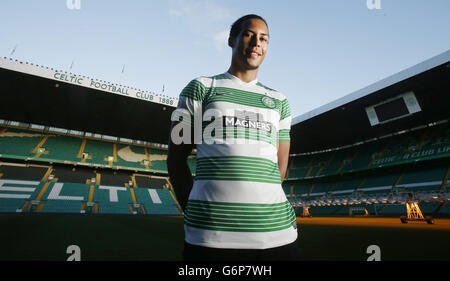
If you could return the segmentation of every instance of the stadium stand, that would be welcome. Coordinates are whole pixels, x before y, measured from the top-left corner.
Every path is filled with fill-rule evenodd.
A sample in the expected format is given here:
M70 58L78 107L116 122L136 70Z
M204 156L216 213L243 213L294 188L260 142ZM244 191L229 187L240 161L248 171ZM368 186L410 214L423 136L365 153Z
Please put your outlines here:
M414 169L410 170L403 175L397 186L400 189L404 189L410 191L439 191L442 185L443 181L448 169L447 167L422 167L424 168Z
M132 182L132 172L130 171L111 170L107 169L101 169L103 170L98 170L98 174L100 174L100 180L98 184L110 185L117 186L130 186L130 182Z
M356 177L357 178L342 179L337 181L337 183L334 187L332 191L331 191L333 195L346 194L350 193L359 188L365 181L365 179L363 179Z
M2 126L0 129L0 157L8 159L13 159L34 160L53 163L78 164L83 164L98 167L109 167L128 170L152 172L167 174L167 167L166 163L167 155L167 150L153 147L145 147L101 140L63 135L59 135L54 133L44 133L33 130L20 129ZM191 157L188 161L189 166L194 174L195 172L195 157Z
M167 151L158 148L133 145L77 136L71 136L22 128L1 126L0 133L0 179L2 184L0 188L0 212L63 213L120 214L181 215L166 177L156 176L150 173L156 171L168 174L165 162ZM195 171L195 158L190 158L189 166ZM6 192L13 189L13 195ZM19 194L26 191L31 194ZM140 174L133 174L139 170Z
M158 171L167 173L167 166L166 162L167 156L167 151L153 148L148 148L148 149L150 156L151 167L153 171Z
M44 151L38 155L35 155L35 158L41 158L42 161L48 160L49 161L54 161L56 160L62 162L67 161L76 162L81 160L77 155L77 151L80 147L82 142L82 138L75 137L55 135L47 135L46 138L40 147Z
M132 212L130 207L133 203L130 190L125 187L109 186L101 185L95 188L94 195L94 199L98 205L99 213L112 214L131 214Z
M131 146L127 144L117 144L117 166L126 167L133 167L137 169L149 169L149 163L148 154L145 147L135 146Z
M439 210L439 213L442 214L450 214L450 204L447 202L443 204Z
M43 198L47 198L42 202L42 207L39 212L59 213L57 212L66 213L80 213L82 203L88 199L89 195L89 185L84 184L68 183L55 182L51 184L51 185L43 194Z
M362 192L365 194L384 194L390 192L392 188L401 175L399 172L395 172L387 171L388 172L377 174L379 173L375 173L365 178L363 183L359 186L358 191Z
M145 213L158 214L174 215L178 215L177 207L170 194L169 190L156 189L144 188L136 188L134 191L136 195L139 199L138 198L138 203L143 205L145 209ZM171 203L163 204L163 202L173 202Z
M21 164L8 162L0 162L0 174L1 174L0 178L16 179L27 180L39 181L43 179L47 172L50 166L47 167L38 165L34 166L25 164Z
M439 214L444 214L444 212L440 211L440 207L444 204L443 203L437 202L427 202L423 201L419 203L420 208L423 214L424 215L428 215L435 216Z
M43 134L36 133L36 132L20 130L11 128L0 127L0 155L7 156L14 158L18 156L21 158L33 157L36 154L32 152L39 143L43 139Z
M162 188L167 185L168 182L167 182L166 178L159 178L147 175L139 174L134 174L134 177L136 182L136 186L138 187L157 188Z
M43 69L6 58L0 58L0 78L5 82L5 94L0 96L0 208L0 212L63 212L103 214L180 214L167 174L167 144L171 114L176 106L176 100L164 99L153 93L151 99L140 100L134 88L128 88L130 96L113 93L108 89L82 86L56 78L63 72ZM450 154L449 89L450 50L426 61L293 119L291 130L291 154L283 189L299 215L308 206L313 216L368 214L373 215L404 215L406 200L417 200L424 214L449 215L448 192L450 168L449 160ZM379 106L393 100L402 102L408 114L400 114L393 108L385 113ZM53 110L48 112L39 107L29 107L30 101L41 101ZM196 160L194 151L188 161L191 172L195 176ZM74 95L89 107L81 107L69 102L74 100ZM134 122L130 127L130 120L158 120L149 122ZM62 101L69 103L70 108L60 106ZM76 198L80 200L63 200L59 198ZM87 84L93 79L82 77ZM29 90L45 87L46 91ZM8 81L24 81L20 83L6 83ZM99 85L113 86L103 81ZM114 110L128 108L134 110Z
M60 165L62 164L57 165L53 164L51 174L53 177L58 179L58 181L70 183L80 183L85 184L96 178L96 172L90 168L81 166L76 166Z
M354 147L336 151L320 153L309 155L302 155L292 157L289 169L288 179L292 180L296 179L320 177L353 172L357 171L386 166L390 166L432 159L448 157L450 154L450 127L447 121L445 124L392 137Z
M349 213L349 206L354 204L364 207L369 214L384 215L399 215L407 212L403 201L398 199L399 194L410 193L412 197L427 194L445 194L450 170L450 165L448 161L450 144L450 126L448 121L432 126L427 126L399 134L395 134L378 140L332 151L305 154L291 157L287 179L283 185L285 193L296 206L311 206L310 211L311 215L345 215ZM446 210L442 202L420 201L424 214L444 214ZM296 213L301 213L301 208Z
M110 214L136 214L140 212L133 212L141 207L134 207L141 204L145 207L143 214L168 215L179 215L175 200L169 189L132 188L121 186L113 186L93 184L87 184L64 182L60 182L55 179L51 181L37 181L5 179L0 178L0 212L21 212L44 213L87 213Z
M86 163L88 163L112 166L114 161L113 150L113 144L108 142L100 142L95 140L87 139L83 153L87 153L87 157L85 160Z
M1 178L0 181L0 208L1 212L16 212L24 203L26 199L30 198L30 194L36 190L36 186L40 183L37 181L27 181L9 180ZM25 182L26 186L22 186Z

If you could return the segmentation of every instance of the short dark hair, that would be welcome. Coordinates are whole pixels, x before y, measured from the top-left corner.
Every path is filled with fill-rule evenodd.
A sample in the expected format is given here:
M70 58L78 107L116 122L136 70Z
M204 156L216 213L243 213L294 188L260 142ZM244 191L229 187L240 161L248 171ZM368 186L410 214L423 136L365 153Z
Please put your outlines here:
M242 24L247 20L255 18L258 19L262 20L266 25L268 28L268 25L265 19L258 15L254 14L249 14L244 16L243 16L234 22L231 26L230 32L229 35L230 38L235 38L241 32L242 28Z

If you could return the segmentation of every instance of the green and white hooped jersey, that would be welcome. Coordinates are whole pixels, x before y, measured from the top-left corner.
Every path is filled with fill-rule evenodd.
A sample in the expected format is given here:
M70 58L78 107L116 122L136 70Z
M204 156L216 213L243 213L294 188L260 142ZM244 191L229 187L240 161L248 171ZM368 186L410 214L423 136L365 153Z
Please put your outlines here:
M183 119L185 124L202 124L202 139L197 144L196 176L185 212L185 240L191 244L216 248L232 248L263 249L281 246L293 242L297 237L295 212L286 197L281 185L277 156L278 141L289 141L291 118L288 102L284 95L261 84L257 80L246 83L227 72L213 77L202 77L192 80L181 92L177 109L185 109L193 117L189 120ZM196 115L201 117L200 122L194 121Z

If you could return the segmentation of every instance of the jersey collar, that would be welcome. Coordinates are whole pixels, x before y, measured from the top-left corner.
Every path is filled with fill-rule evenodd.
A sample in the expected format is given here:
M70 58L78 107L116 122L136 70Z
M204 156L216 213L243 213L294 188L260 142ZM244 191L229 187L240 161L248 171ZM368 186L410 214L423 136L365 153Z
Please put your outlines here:
M243 81L239 78L231 74L227 71L227 72L223 73L233 81L241 85L246 86L250 86L257 85L255 84L259 81L256 79L249 82L245 82Z

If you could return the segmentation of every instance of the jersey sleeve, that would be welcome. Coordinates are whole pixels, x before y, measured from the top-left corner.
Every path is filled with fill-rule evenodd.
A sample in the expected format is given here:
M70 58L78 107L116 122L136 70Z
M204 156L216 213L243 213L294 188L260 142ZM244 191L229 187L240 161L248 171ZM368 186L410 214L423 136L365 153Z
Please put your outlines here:
M281 109L279 126L278 137L278 141L290 141L290 137L291 117L289 104L287 99L284 99L281 103Z
M202 102L205 96L206 88L198 79L193 79L195 80L190 81L188 85L184 88L180 94L178 103L176 111L177 111L179 116L183 117L178 119L183 123L192 127L194 126L194 117L196 113L201 115L202 106Z

